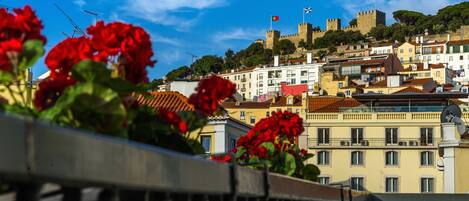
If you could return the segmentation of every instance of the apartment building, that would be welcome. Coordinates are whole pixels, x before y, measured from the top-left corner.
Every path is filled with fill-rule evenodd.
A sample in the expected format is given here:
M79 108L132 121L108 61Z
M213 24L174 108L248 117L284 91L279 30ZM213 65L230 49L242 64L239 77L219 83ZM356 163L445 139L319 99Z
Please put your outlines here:
M469 40L462 40L458 41L450 41L447 43L446 54L446 60L448 64L448 68L455 71L455 76L457 76L453 79L458 82L463 82L461 83L468 84L469 82Z
M446 61L445 55L446 51L446 45L447 41L428 41L424 42L419 40L416 45L416 54L415 58L416 62L420 62L432 64L445 63Z
M252 93L252 83L253 85L252 79L253 71L256 69L253 67L249 67L251 68L247 68L236 70L232 70L229 72L218 75L229 80L236 85L236 89L238 94L245 100L252 100L254 95L256 95Z
M401 62L404 67L408 67L408 65L414 63L416 59L416 44L412 42L406 42L402 44L397 48L397 56Z
M396 43L388 43L384 44L376 44L371 46L371 50L370 55L381 55L386 54L384 55L393 54L397 53L395 51L395 50L398 46Z
M320 74L321 68L324 63L312 63L312 54L308 52L308 58L306 62L302 62L289 64L280 64L278 56L275 56L274 66L265 66L257 68L253 71L252 76L252 80L253 84L251 89L253 96L259 96L273 92L276 93L280 92L281 88L281 83L286 83L287 85L306 84L308 87L308 92L313 92L315 86L320 80Z
M406 91L409 87L414 89L419 91L419 93L429 93L435 90L438 85L436 83L432 78L416 79L407 79L401 75L389 75L386 79L379 82L374 83L370 84L366 87L363 88L363 93L391 94L396 93L403 92L402 90Z
M377 94L363 94L355 95L351 98L325 97L307 97L305 120L305 132L300 138L300 145L308 148L316 156L309 161L318 166L321 171L319 178L321 184L340 184L349 185L354 190L387 193L437 193L450 192L465 193L469 191L469 187L464 179L457 176L466 175L464 168L467 162L467 148L463 148L468 142L458 141L457 145L460 149L451 151L439 152L439 147L443 145L442 141L440 113L445 105L451 104L454 99L467 98L467 94L457 93L427 94L404 93L391 95ZM465 119L469 118L469 114L464 114Z
M448 64L437 63L439 64L430 64L426 62L427 63L421 63L411 64L410 67L398 72L398 74L403 75L407 78L410 79L419 79L432 78L438 85L451 84L452 82L452 73L450 69L445 66Z
M340 76L347 76L351 79L359 79L365 82L375 82L380 81L385 79L386 75L391 74L395 74L403 69L403 67L397 58L392 53L385 58L381 59L360 60L350 61L344 62L340 64Z

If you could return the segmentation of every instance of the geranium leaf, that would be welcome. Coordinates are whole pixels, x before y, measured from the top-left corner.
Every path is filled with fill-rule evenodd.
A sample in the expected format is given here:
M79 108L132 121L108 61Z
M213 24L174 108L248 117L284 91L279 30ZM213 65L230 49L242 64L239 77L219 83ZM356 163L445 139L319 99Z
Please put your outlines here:
M236 157L237 159L241 157L246 151L247 150L243 147L239 147L237 148Z
M318 177L319 174L320 176L320 171L318 167L312 164L307 164L302 168L301 173L304 179L312 181L317 181Z
M194 131L203 127L207 124L208 121L206 117L196 112L192 111L182 111L177 113L187 124L189 132Z
M81 61L75 65L72 69L72 75L75 80L83 82L87 82L106 83L110 78L111 71L106 68L106 64L102 62L98 62L88 59Z
M9 72L4 71L0 70L0 83L10 83L13 79L14 75Z
M296 169L296 162L295 158L292 154L285 152L284 153L284 166L283 171L284 169L284 174L288 175L289 176L293 175Z
M273 143L271 142L264 142L260 145L266 148L269 156L272 156L275 152L275 147Z
M34 39L35 40L27 40L23 45L23 49L22 56L21 60L19 64L19 71L21 71L32 67L36 62L45 52L43 45L44 45L42 41Z

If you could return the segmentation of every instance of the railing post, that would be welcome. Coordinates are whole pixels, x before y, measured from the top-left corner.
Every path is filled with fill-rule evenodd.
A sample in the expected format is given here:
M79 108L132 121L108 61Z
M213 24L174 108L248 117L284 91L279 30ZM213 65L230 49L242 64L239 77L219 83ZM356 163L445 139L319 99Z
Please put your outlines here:
M230 172L230 183L231 191L229 201L237 201L238 180L237 179L237 166L236 157L234 153L230 153L231 157Z
M270 196L270 187L269 174L269 170L267 164L264 164L263 177L264 175L264 201L268 201Z

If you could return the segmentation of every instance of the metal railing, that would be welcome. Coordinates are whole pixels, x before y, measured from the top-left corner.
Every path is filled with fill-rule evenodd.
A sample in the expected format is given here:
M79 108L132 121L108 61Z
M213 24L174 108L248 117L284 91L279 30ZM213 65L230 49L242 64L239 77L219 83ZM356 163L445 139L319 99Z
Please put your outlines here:
M446 106L379 106L377 107L339 107L339 111L342 113L374 113L393 112L441 112L444 108Z
M366 147L373 148L424 148L422 147L431 148L436 148L438 144L442 140L439 138L428 139L412 138L399 138L394 140L382 138L366 138L362 139L340 138L323 139L313 138L308 138L308 147L311 148L368 148Z
M226 164L218 163L195 156L185 155L160 148L111 137L85 132L79 130L54 126L34 121L0 115L0 180L14 187L15 201L39 201L41 185L52 183L61 187L59 193L63 195L62 200L81 200L82 189L93 187L101 189L100 200L127 200L138 201L159 200L170 201L174 200L205 201L268 200L301 201L312 200L352 200L343 189L324 185L277 174L240 167L236 163ZM353 200L365 200L369 193L352 191Z

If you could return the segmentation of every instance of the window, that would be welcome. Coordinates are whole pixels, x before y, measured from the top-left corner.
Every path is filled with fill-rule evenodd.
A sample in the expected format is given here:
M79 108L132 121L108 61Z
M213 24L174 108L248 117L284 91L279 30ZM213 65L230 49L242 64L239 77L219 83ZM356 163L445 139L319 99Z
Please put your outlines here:
M385 139L386 145L391 144L397 144L398 142L398 128L386 128L385 131Z
M409 48L409 52L412 53L413 49L411 48Z
M421 145L428 145L433 144L433 128L421 128L420 131L420 141Z
M460 57L460 60L463 60L464 59L462 54Z
M453 61L453 56L449 56L449 61Z
M434 191L434 178L421 178L420 187L422 193L433 193Z
M387 177L385 180L385 192L391 192L393 193L398 192L398 178L396 177Z
M253 116L250 117L250 122L251 124L255 124L256 120L257 119Z
M330 156L328 151L319 151L317 155L317 161L318 159L317 164L320 165L329 165L329 156Z
M307 76L307 71L305 70L306 71L301 71L301 76Z
M436 55L436 60L439 61L440 59L440 55Z
M398 165L398 152L396 151L388 151L386 152L385 153L385 165L392 166Z
M234 150L232 149L236 148L236 139L230 138L230 150Z
M341 82L339 82L338 85L339 88L342 88L343 87L343 83Z
M211 136L201 136L201 144L204 149L205 153L209 154L210 152L211 154Z
M266 113L266 117L270 117L270 112L268 110Z
M363 128L352 128L351 131L351 138L352 144L360 144L363 140Z
M296 79L291 79L290 84L296 84Z
M362 177L353 177L350 179L350 183L351 189L359 191L364 191L364 186L363 188L364 182L364 178Z
M436 77L440 77L441 75L440 71L437 71L436 73Z
M429 166L433 165L433 152L431 151L424 151L420 153L420 165L423 166Z
M307 84L308 81L306 80L301 80L301 84Z
M328 185L330 181L330 177L325 176L322 176L318 177L318 179L319 183L324 185Z
M361 151L355 151L351 152L351 165L363 165L363 152Z
M400 53L404 53L404 49L400 49Z
M245 112L244 111L240 111L240 120L244 120L245 118Z
M351 95L351 91L350 90L346 90L345 93L348 97L349 96Z
M318 128L318 137L317 135L318 141L318 145L323 144L329 144L330 136L330 129L328 128Z

